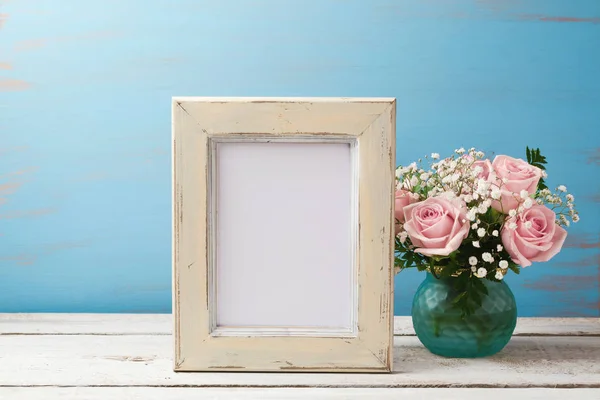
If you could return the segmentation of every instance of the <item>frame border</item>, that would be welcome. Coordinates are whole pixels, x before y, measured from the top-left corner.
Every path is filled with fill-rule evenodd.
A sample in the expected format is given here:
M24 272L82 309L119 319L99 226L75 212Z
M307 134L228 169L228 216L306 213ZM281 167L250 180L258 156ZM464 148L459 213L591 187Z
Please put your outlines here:
M274 371L297 372L323 371L338 372L390 372L392 368L393 300L393 211L395 156L395 121L396 103L394 98L236 98L174 97L172 101L173 287L174 338L175 344L174 371ZM211 147L213 142L258 140L267 139L280 141L355 141L358 172L358 245L355 250L357 321L355 336L329 335L301 336L280 335L232 336L215 334L212 316L214 309L210 297L212 283L211 270L211 225L209 184L211 180Z

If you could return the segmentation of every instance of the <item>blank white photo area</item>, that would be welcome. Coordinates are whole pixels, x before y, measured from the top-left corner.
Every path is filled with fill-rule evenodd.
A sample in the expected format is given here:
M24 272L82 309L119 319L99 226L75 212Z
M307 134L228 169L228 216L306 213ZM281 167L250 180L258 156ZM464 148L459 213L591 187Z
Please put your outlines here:
M213 207L215 226L213 230L215 251L214 266L216 297L216 327L318 328L343 333L352 333L355 323L355 261L352 250L356 240L357 218L354 154L352 143L334 143L313 141L295 142L264 140L248 142L225 141L214 144L215 157L212 189L216 192Z

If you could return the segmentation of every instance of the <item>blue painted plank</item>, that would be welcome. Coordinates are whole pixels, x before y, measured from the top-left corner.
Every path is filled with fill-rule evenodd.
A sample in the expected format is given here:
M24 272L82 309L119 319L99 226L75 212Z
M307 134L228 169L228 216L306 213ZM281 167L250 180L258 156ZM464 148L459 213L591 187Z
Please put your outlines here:
M540 146L549 159L550 185L565 183L576 196L582 221L572 229L568 248L551 262L530 267L520 276L507 279L518 298L521 316L599 316L600 185L596 179L600 162L600 2L593 0L457 0L453 1L327 0L117 1L40 0L35 2L0 1L0 289L0 311L168 312L170 308L170 97L176 95L243 96L393 96L398 98L397 163L407 163L425 154L475 146L489 152L522 155L525 145ZM409 314L411 297L423 276L410 271L397 275L395 310L398 315Z

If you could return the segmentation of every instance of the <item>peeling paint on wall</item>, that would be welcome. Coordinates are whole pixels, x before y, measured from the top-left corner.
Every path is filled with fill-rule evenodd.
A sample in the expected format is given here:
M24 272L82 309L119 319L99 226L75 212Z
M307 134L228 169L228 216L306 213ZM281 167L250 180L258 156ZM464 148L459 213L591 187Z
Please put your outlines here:
M0 257L0 262L11 262L17 265L22 266L28 266L33 265L36 260L37 257L34 255L21 254L13 256Z
M596 149L588 151L589 157L588 155L587 162L589 164L593 164L599 166L600 166L600 148L596 148Z
M31 167L25 169L19 170L2 175L0 175L0 205L4 204L8 202L8 196L13 194L26 182L23 178L23 176L29 173L37 171L37 167ZM2 154L2 150L0 148L0 155ZM15 178L20 178L16 180ZM1 181L6 181L2 183Z
M556 292L556 296L561 296L567 293L565 292L584 291L596 288L597 284L596 275L589 276L583 275L571 275L567 276L547 275L533 282L526 282L523 286L530 289L552 292Z
M535 21L547 22L570 23L585 23L600 24L600 17L593 17L585 18L565 16L552 16L536 14L521 14L514 16L518 19L522 20Z
M56 43L78 41L84 41L117 38L122 36L122 33L117 31L93 31L85 33L79 35L63 36L43 38L25 40L19 41L14 44L14 51L19 52L33 50L44 47L52 43Z
M593 255L578 259L567 261L557 262L552 266L555 268L563 269L567 270L575 268L578 269L587 270L591 268L600 267L600 254Z
M6 213L0 215L0 220L5 219L11 219L31 217L36 217L51 214L56 212L56 210L51 208L42 208L44 209L23 210L19 210Z
M28 89L31 87L31 84L27 82L22 80L10 79L0 79L0 92L3 91L20 91Z
M587 249L600 248L600 234L590 234L584 233L578 234L574 233L570 233L565 241L564 246L566 248L572 248Z
M5 25L7 19L9 18L9 14L4 13L0 13L0 30L4 27L4 23Z
M45 256L61 251L87 247L92 243L89 241L75 241L73 242L65 242L49 243L41 246L37 249L24 253L13 255L4 256L0 257L0 262L10 262L20 266L30 266L35 264L38 259L41 259Z
M9 182L11 183L0 184L0 205L5 203L8 201L6 196L7 196L14 193L17 189L21 187L22 183L23 182Z
M522 0L475 0L475 3L480 7L488 9L492 11L504 11L509 10L518 6L522 4Z
M15 43L14 47L14 51L18 52L23 51L32 50L44 47L46 45L47 41L46 39L34 39L30 40L25 40Z

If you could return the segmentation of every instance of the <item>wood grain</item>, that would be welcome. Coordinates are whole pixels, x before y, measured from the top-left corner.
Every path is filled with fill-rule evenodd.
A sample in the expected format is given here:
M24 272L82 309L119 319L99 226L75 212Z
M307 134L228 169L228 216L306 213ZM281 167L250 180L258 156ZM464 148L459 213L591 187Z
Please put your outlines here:
M0 366L0 387L15 386L136 386L169 387L184 386L208 388L213 387L291 387L409 388L426 387L534 388L545 387L551 388L600 387L600 337L514 337L502 352L495 356L483 359L448 359L432 355L420 343L416 337L394 337L394 374L320 373L229 373L217 372L195 373L177 373L172 370L173 351L171 337L152 335L123 336L83 335L10 335L0 337L0 352L2 359Z
M359 389L337 388L328 389L322 388L204 388L200 390L195 388L133 387L94 387L48 388L0 387L0 399L56 400L103 400L107 399L122 400L195 400L201 398L207 400L302 400L307 399L330 400L414 400L428 399L443 400L504 400L509 396L514 399L541 400L562 400L566 399L597 400L600 393L600 389L504 389L460 389L438 388L381 388Z

